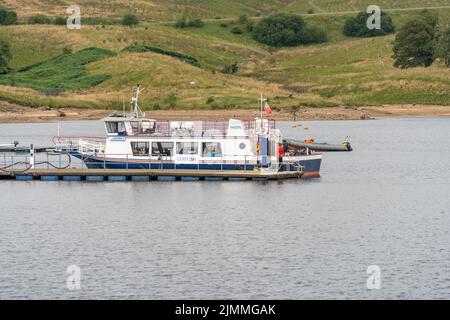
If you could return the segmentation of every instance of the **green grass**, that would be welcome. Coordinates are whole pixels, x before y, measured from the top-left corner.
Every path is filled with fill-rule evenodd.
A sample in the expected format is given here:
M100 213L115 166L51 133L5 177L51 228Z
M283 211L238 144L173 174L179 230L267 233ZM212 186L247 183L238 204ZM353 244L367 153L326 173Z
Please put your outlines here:
M0 76L0 84L12 86L24 87L47 92L54 90L58 91L67 90L80 90L89 88L98 84L108 79L108 75L103 74L97 75L90 75L86 73L85 65L108 57L114 56L116 54L106 49L91 48L87 48L72 54L63 54L45 61L31 65L5 75Z

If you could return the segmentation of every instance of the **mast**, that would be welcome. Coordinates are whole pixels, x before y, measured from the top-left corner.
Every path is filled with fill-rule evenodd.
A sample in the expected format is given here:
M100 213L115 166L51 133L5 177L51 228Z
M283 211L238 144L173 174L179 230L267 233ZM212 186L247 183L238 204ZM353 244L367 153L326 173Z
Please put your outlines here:
M140 93L145 89L143 87L142 90L139 84L137 84L137 86L135 90L135 95L131 100L131 105L132 109L131 111L134 116L138 118L144 115L142 111L139 106L139 97Z

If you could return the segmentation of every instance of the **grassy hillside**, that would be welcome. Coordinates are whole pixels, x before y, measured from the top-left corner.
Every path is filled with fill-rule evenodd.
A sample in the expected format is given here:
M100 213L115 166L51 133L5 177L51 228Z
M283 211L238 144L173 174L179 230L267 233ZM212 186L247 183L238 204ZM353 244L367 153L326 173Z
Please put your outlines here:
M349 0L345 1L327 0L207 0L135 0L131 1L113 0L78 0L76 3L81 7L82 15L92 17L117 18L128 12L134 12L143 20L167 21L174 20L184 15L214 19L218 18L237 17L243 14L251 16L267 15L277 11L282 11L300 13L306 13L313 9L314 13L364 10L368 5L375 4L370 0ZM17 11L20 19L25 19L34 14L40 13L52 16L64 16L66 8L75 3L70 0L42 0L38 1L20 0L3 0L1 4ZM400 1L388 0L380 0L375 3L384 9L450 6L449 0L404 0Z
M450 105L450 70L437 63L432 67L401 70L392 67L392 36L364 39L346 38L341 32L346 14L335 15L310 15L305 17L310 24L322 26L328 30L331 39L325 44L275 50L255 42L249 33L238 35L231 33L234 21L207 21L204 28L175 29L171 24L142 23L136 29L119 26L83 26L81 30L71 31L63 26L41 25L37 26L21 25L0 27L0 38L10 42L13 55L11 66L18 69L34 64L43 62L38 69L25 73L17 72L13 75L0 76L0 99L32 106L70 106L121 109L123 99L128 101L132 86L140 82L146 89L143 95L143 106L148 109L181 108L255 108L260 91L267 94L276 108L295 108L299 106L370 105L411 103ZM75 52L90 47L101 48L118 54L83 65L77 57L75 70L53 73L37 85L30 75L40 75L40 68L54 67L63 51L71 50ZM183 59L153 52L129 53L121 50L135 43L144 46L154 47L194 58L198 66L183 62ZM327 10L353 10L368 3L362 0L342 1L315 0L311 3ZM197 1L192 9L213 8L214 13L238 14L232 0L228 6L218 1ZM281 10L306 11L311 8L307 1L274 1L265 3ZM180 6L193 5L193 1L134 1L143 5L158 5L167 8L170 3ZM67 83L61 87L68 89L56 97L44 94L50 83ZM396 24L400 25L417 12L391 12ZM233 76L219 72L226 66L236 62L239 64L239 72ZM239 1L250 13L259 8L256 1ZM88 88L75 86L80 78L97 80ZM436 9L443 21L450 21L450 9ZM450 1L430 0L420 2L438 6ZM392 7L402 7L398 2L383 1ZM29 3L29 10L38 11L39 5ZM110 11L117 13L128 8L124 1L120 9ZM407 0L412 5L418 5L419 1ZM97 5L100 1L85 1ZM39 3L54 3L54 1L40 1ZM212 2L222 4L213 7ZM65 1L56 2L64 6ZM337 7L340 2L346 6ZM178 14L178 9L170 14Z

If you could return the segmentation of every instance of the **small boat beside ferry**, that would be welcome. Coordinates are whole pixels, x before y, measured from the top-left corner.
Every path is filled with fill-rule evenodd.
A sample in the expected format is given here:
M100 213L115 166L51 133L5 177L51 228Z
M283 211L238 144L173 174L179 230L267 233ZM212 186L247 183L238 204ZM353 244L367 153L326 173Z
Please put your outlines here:
M71 156L80 159L88 169L149 169L172 170L219 170L248 171L259 170L286 171L302 171L302 177L319 177L322 155L307 149L286 151L284 157L279 157L279 146L283 144L283 136L274 120L266 119L261 116L249 121L234 119L223 121L179 121L159 120L146 117L139 107L139 95L142 90L138 85L135 95L131 101L131 111L127 114L112 114L103 120L106 133L106 137L55 137L54 142L59 150L66 150ZM264 101L261 97L261 109Z

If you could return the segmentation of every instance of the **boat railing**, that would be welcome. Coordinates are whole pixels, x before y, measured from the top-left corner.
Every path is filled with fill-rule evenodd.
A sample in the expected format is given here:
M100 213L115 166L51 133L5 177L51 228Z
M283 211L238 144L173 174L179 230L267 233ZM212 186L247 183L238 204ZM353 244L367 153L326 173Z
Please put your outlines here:
M150 120L136 120L132 122L132 130L131 135L136 136L167 137L181 136L192 137L226 137L229 129L230 124L228 120L215 120L191 121L152 120L152 126L145 126L142 124ZM241 121L245 135L250 135L255 132L264 132L268 134L275 132L276 126L276 121L264 119L263 122L256 120L245 120Z
M74 136L56 136L53 138L53 142L57 151L79 151L89 153L96 153L101 151L104 146L106 142L106 137L96 137Z

